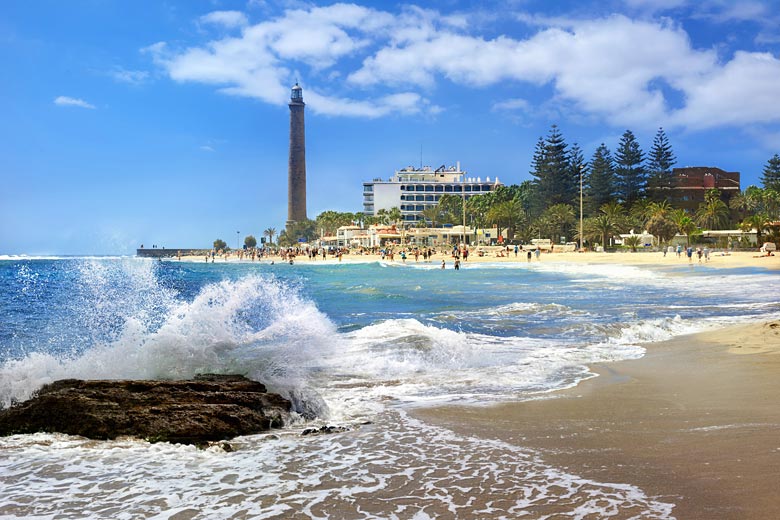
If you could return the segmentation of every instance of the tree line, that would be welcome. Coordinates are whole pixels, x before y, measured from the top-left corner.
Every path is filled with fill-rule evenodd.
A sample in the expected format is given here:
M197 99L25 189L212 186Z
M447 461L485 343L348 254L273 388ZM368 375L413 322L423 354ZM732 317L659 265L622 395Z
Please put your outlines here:
M500 186L494 191L469 197L464 201L459 195L443 194L435 206L428 206L413 225L431 227L465 222L472 227L498 227L506 230L506 240L528 241L533 238L549 238L558 243L562 236L572 241L579 241L579 209L581 192L583 211L583 242L608 246L610 236L633 229L637 232L648 231L665 244L678 232L690 238L703 229L713 230L730 228L757 229L759 242L765 237L779 242L778 227L771 223L780 219L780 157L777 153L766 163L761 176L762 187L751 186L731 197L728 206L716 188L707 192L704 200L694 212L674 207L672 196L675 180L673 173L676 157L664 129L659 128L648 151L644 152L633 132L625 130L614 153L602 142L587 161L578 143L568 144L557 126L553 124L546 137L538 137L533 154L530 173L532 179L518 184ZM361 213L324 211L314 219L296 223L278 234L279 245L294 245L301 237L312 240L322 235L333 236L340 226L382 224L409 225L396 207L389 210L382 209L372 216Z

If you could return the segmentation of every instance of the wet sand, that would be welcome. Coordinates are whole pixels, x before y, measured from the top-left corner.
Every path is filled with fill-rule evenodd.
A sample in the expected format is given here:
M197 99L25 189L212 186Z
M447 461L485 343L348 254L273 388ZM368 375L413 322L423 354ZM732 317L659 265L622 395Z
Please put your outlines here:
M678 519L776 519L780 513L780 341L780 320L771 323L746 325L676 339L648 346L647 354L643 359L593 366L598 376L543 400L486 407L444 407L414 412L420 419L466 434L501 440L542 451L544 461L597 481L636 484L649 495L676 504L673 513Z

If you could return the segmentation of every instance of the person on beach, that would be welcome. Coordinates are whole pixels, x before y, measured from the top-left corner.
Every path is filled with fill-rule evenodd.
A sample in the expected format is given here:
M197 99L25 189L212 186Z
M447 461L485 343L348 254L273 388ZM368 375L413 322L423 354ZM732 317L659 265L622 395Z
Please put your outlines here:
M532 259L532 254L533 254L531 250L530 249L527 253L527 262L529 262L530 263Z
M690 263L692 262L693 250L693 248L689 246L686 250L686 254Z
M445 269L446 264L444 258L441 263L441 269Z
M539 261L540 259L541 250L540 247L537 246L536 250L535 251L536 260Z
M454 268L455 270L459 270L460 268L460 262L457 258L454 263Z
M678 244L676 248L676 253L678 258L681 257L682 248L681 244Z
M518 256L519 248L517 244L514 247L514 252L516 258Z

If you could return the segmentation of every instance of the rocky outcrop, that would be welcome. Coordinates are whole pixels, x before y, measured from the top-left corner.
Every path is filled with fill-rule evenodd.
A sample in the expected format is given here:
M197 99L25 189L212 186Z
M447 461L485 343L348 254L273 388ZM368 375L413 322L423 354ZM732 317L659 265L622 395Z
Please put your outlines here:
M203 375L190 380L168 381L146 380L61 380L45 386L32 398L0 412L0 436L20 433L53 432L84 436L95 439L111 439L121 436L134 436L150 440L195 444L232 438L236 436L257 433L281 426L288 421L291 402L276 394L268 393L264 385L241 376Z

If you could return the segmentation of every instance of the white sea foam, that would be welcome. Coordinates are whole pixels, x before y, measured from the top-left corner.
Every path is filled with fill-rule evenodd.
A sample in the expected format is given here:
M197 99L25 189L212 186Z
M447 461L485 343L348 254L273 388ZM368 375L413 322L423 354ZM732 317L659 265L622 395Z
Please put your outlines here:
M269 276L249 275L235 281L228 280L208 285L190 302L178 300L172 291L159 284L153 271L154 263L129 262L130 266L90 262L80 265L81 280L87 294L85 301L90 307L81 310L96 341L91 347L75 355L61 354L69 348L54 349L60 353L34 352L23 358L7 361L0 369L0 405L9 406L12 402L25 399L44 384L63 378L103 379L186 378L199 373L241 373L264 382L278 391L288 392L305 390L307 372L315 363L316 356L329 350L327 338L335 334L335 326L311 301L301 298L296 289ZM103 334L106 329L115 329L114 334Z
M246 437L232 441L237 450L228 454L220 449L198 450L192 447L131 441L98 442L56 435L20 436L0 439L0 501L5 518L68 516L121 519L181 516L192 518L344 518L367 519L410 518L513 518L532 512L538 518L613 518L671 519L673 505L649 496L633 485L599 483L550 466L532 452L502 441L463 436L416 420L403 413L390 412L378 417L375 424L342 434L302 437L291 434Z

